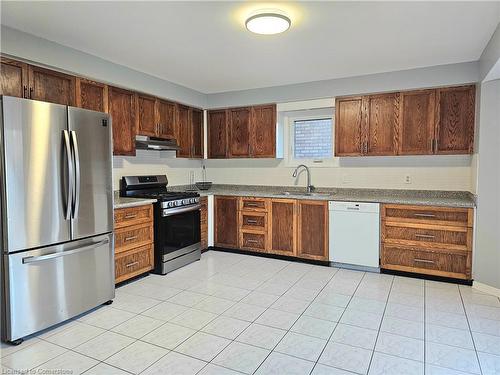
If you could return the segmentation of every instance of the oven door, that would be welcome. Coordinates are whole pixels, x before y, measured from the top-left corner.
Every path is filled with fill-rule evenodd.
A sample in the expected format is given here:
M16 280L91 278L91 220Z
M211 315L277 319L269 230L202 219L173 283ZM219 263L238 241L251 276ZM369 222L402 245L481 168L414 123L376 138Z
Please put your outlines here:
M174 209L160 209L155 222L155 260L165 262L200 249L201 245L200 240L200 204L188 207L182 207Z

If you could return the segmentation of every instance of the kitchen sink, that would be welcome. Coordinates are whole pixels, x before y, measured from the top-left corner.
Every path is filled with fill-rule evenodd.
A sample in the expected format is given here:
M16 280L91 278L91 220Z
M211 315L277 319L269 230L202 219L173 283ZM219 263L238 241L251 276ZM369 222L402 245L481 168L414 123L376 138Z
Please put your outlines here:
M286 191L282 192L273 194L277 196L287 195L302 196L321 197L327 197L332 195L331 193L311 192L312 193L304 192L297 192L289 191Z

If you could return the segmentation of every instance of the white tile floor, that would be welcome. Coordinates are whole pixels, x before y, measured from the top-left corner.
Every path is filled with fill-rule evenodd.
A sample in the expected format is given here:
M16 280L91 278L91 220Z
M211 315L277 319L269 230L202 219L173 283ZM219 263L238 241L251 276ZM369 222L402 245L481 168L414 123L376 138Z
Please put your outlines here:
M307 374L320 375L377 374L398 375L427 374L431 375L500 374L500 299L465 286L332 268L235 254L211 251L202 255L202 260L165 276L151 275L119 288L113 305L97 309L72 321L28 339L18 347L1 345L2 374L15 373L11 370L56 369L72 370L72 374L198 374L202 375L257 374Z

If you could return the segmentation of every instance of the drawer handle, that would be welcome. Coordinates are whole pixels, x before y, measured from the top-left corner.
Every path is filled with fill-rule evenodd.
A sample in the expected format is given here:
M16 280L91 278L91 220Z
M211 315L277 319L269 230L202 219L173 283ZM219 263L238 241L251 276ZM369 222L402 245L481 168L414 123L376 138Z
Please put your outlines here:
M418 238L433 239L436 237L433 235L417 234L415 234L415 237Z
M434 214L417 213L416 214L415 212L414 216L418 217L433 218L437 216Z
M257 243L258 245L259 241L257 240L247 239L247 242L250 243Z
M245 202L245 205L251 207L259 207L259 204L255 203Z
M131 241L137 239L137 236L128 236L130 237L125 237L124 241L129 242L127 241Z
M435 263L435 261L429 260L424 259L414 258L414 262L422 263L433 264Z
M125 265L127 266L124 267L128 268L132 267L140 263L138 261L134 261L136 262L132 262Z
M249 219L247 219L247 223L252 224L257 224L257 220Z
M127 214L125 217L125 219L132 219L138 216L136 215L138 214Z

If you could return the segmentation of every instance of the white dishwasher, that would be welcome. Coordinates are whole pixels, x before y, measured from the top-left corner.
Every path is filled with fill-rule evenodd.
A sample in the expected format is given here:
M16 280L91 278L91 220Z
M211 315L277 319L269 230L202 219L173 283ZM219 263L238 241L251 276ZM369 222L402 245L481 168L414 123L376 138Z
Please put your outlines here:
M329 260L336 266L376 271L379 270L380 222L380 205L375 203L349 202L329 201Z

